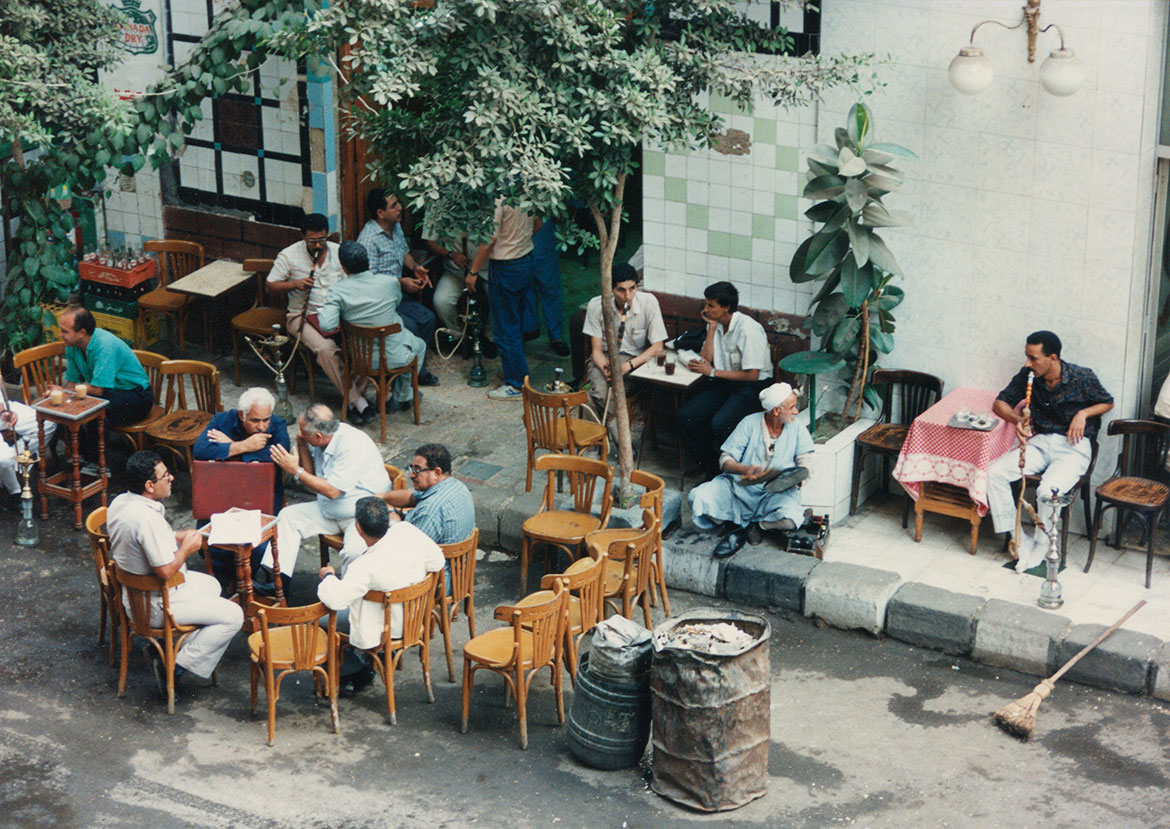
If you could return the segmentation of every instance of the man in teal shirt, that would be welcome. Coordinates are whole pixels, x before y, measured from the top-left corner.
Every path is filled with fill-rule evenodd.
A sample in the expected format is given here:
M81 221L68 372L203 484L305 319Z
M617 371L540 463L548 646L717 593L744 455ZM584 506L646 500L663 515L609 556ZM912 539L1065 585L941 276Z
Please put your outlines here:
M346 240L339 248L338 261L348 277L331 286L318 315L319 325L326 330L339 327L341 321L360 326L375 327L403 323L397 307L403 296L398 279L388 274L370 272L368 253L362 244ZM425 355L426 343L404 327L401 331L386 338L383 357L389 368L396 368L407 364L416 357L421 368ZM409 376L403 375L394 380L392 397L385 402L387 411L410 408L413 398L413 390Z
M66 346L65 389L71 389L78 383L87 383L89 394L109 400L105 418L107 424L114 426L137 422L148 416L154 403L147 375L131 348L110 332L97 328L93 315L82 306L66 310L59 320L61 337Z

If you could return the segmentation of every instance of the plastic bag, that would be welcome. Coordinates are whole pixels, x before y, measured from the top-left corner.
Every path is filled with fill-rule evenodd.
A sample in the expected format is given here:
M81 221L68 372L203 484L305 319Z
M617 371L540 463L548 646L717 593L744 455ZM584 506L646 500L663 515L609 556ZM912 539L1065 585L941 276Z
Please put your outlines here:
M652 655L651 632L640 624L620 616L615 616L600 622L595 628L590 652L589 667L592 674L617 679L626 679L649 670Z

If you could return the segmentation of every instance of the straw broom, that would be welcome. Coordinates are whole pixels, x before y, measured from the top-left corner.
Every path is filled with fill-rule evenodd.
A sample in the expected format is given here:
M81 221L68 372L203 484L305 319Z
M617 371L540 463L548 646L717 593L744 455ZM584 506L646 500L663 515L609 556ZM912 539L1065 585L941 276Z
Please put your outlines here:
M1025 741L1031 736L1036 724L1036 715L1041 703L1051 692L1056 682L1081 659L1115 632L1125 622L1147 603L1144 599L1133 606L1125 615L1069 660L1054 674L1040 683L1027 695L1000 708L994 715L993 720L1002 730Z

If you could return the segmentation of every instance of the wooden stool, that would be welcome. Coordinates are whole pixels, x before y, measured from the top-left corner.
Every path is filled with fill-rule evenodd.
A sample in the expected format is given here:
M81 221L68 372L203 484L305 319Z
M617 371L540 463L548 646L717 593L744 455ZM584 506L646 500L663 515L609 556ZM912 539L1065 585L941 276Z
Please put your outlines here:
M966 489L952 485L934 482L923 482L921 494L915 504L915 542L921 542L924 512L931 512L961 518L967 518L971 524L970 555L976 555L981 518L977 504L972 501Z

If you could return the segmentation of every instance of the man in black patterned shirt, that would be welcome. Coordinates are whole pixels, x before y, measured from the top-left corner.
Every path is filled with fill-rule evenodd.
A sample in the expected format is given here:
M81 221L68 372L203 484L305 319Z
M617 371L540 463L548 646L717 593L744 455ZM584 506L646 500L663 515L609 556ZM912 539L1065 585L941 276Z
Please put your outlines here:
M1113 398L1102 386L1092 370L1061 360L1061 339L1051 331L1037 331L1027 336L1024 366L998 395L993 407L995 415L1015 425L1020 442L1028 440L1023 473L1031 475L1041 474L1038 492L1047 495L1054 489L1064 494L1086 473L1091 460L1091 441L1100 429L1100 416L1113 408ZM1015 447L997 458L988 468L987 497L995 531L1014 533L1016 506L1009 485L1020 478L1019 449ZM1029 569L1039 563L1047 549L1047 538L1036 532L1031 544L1019 544L1017 570ZM1029 370L1035 373L1031 401L1031 417L1026 420L1014 410L1025 397ZM1041 520L1050 521L1052 516L1039 509Z

